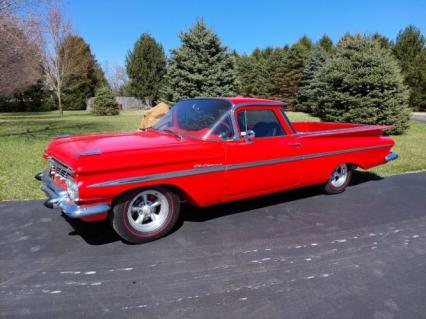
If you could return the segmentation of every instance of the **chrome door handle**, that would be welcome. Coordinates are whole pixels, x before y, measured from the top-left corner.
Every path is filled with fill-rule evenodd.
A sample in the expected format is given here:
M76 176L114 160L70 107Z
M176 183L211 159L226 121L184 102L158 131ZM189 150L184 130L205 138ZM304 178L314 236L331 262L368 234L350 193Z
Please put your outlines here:
M288 143L289 146L298 147L302 146L301 145L301 143L299 142L292 142Z

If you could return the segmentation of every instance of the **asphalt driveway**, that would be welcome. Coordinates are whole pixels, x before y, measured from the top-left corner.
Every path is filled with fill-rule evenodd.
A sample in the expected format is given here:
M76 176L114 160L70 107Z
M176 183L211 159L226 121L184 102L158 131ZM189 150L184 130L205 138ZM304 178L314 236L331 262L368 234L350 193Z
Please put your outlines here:
M369 174L357 174L354 184L343 194L332 196L322 195L311 188L205 209L183 208L183 224L173 234L158 241L143 245L128 245L117 238L106 223L90 224L68 221L58 213L44 208L41 201L0 202L0 317L61 318L263 318L426 318L426 173L403 175L381 179Z

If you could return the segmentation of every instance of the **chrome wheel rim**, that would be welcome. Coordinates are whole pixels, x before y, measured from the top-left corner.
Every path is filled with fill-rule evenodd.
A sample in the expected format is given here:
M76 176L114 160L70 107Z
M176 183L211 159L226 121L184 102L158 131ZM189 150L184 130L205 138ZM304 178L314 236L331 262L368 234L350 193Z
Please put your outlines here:
M127 212L127 218L131 226L138 231L143 232L151 232L160 228L165 222L169 214L169 207L167 199L161 192L154 190L147 190L140 193L134 197L129 206Z
M333 187L338 188L344 185L347 179L348 173L348 169L346 164L342 164L336 168L330 177L330 181Z

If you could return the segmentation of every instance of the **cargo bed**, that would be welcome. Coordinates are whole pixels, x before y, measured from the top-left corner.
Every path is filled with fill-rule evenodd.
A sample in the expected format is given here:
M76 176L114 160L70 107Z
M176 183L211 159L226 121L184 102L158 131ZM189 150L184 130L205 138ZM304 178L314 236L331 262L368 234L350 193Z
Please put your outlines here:
M313 136L311 135L320 136L332 135L335 136L345 135L362 136L375 136L382 135L385 129L391 129L391 126L381 125L371 125L359 124L343 123L321 122L293 122L292 125L297 134L302 135L306 135Z

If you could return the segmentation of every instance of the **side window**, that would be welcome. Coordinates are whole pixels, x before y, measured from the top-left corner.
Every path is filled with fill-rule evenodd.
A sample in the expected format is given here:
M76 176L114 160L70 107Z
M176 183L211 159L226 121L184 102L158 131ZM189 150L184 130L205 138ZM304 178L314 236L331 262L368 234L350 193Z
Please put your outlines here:
M238 112L237 117L238 124L241 132L246 132L250 130L254 131L256 138L269 137L277 136L281 136L285 135L284 129L282 127L278 119L273 111L264 109L266 110L245 110Z
M233 136L233 132L231 118L228 111L228 113L223 115L221 120L220 120L213 126L208 135L209 138L217 139L218 138L225 140L231 139Z

